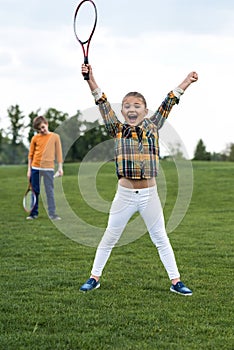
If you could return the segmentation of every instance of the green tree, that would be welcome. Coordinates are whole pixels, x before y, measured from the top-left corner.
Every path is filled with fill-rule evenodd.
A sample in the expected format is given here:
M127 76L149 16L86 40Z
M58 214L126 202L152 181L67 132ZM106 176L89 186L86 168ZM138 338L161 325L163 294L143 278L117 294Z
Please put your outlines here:
M27 139L30 144L30 142L31 140L34 135L35 131L33 127L33 122L34 118L36 118L39 114L40 110L39 108L36 112L32 112L28 115L29 119L29 124L27 126L29 129L28 135Z
M229 148L228 161L234 162L234 143L231 143L229 146Z
M179 160L183 160L185 159L182 147L180 143L178 142L175 144L169 144L169 147L170 155L165 157L167 160L167 158L171 158Z
M57 110L54 108L49 108L43 115L47 120L49 124L49 130L51 131L55 131L55 129L59 127L68 117L68 114Z
M198 142L197 146L196 147L193 160L211 160L211 156L210 152L208 152L206 151L206 147L202 139L201 138Z
M21 142L15 145L12 144L12 140L6 135L1 134L0 153L0 164L7 164L5 165L14 164L24 164L26 160L28 151L23 142Z
M66 162L82 161L89 151L93 150L89 159L91 161L108 159L108 160L113 158L113 147L104 142L105 141L111 139L108 135L104 126L99 124L98 120L91 122L82 119L82 115L78 109L76 114L64 122L55 130L60 136L63 150L63 154ZM98 144L98 147L94 149Z
M22 111L20 111L19 106L20 105L17 105L9 107L8 112L8 116L10 120L10 124L11 124L9 128L10 132L10 137L12 141L12 145L15 145L20 143L21 141L22 143L22 138L24 127L24 120L25 116L24 116Z
M225 154L213 152L212 154L211 152L211 161L223 161L227 160L227 156Z
M77 142L77 148L79 151L79 160L82 160L86 156L88 152L92 150L90 154L89 160L96 161L100 161L106 159L108 160L113 159L114 155L113 149L114 145L110 146L110 143L104 142L111 139L106 130L105 126L100 124L98 120L92 122L84 121L83 128L84 126L84 130L82 135ZM94 149L98 144L98 147Z
M63 154L66 159L66 161L71 161L73 162L79 160L79 151L77 141L80 137L83 123L82 118L81 112L78 110L75 115L65 120L55 131L55 132L59 134L61 139Z
M4 130L0 129L0 154L2 150L3 136L3 131Z
M4 154L1 160L6 164L21 164L25 162L26 157L27 153L27 149L23 142L23 133L25 128L24 125L24 119L25 117L19 107L19 105L15 105L8 108L7 113L8 111L8 116L10 120L9 135L5 138L4 142L4 146L2 151Z

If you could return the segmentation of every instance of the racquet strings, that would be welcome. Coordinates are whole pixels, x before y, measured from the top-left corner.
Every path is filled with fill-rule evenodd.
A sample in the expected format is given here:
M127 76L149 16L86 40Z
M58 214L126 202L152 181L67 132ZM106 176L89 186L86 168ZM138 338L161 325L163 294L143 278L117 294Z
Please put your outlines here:
M74 21L74 29L77 37L82 43L86 43L88 41L93 29L95 22L96 19L94 7L91 2L87 1L80 6L80 7L76 15L76 17Z
M23 206L25 210L25 211L30 212L31 212L31 211L34 207L36 203L36 197L34 193L30 190L28 190L23 199Z

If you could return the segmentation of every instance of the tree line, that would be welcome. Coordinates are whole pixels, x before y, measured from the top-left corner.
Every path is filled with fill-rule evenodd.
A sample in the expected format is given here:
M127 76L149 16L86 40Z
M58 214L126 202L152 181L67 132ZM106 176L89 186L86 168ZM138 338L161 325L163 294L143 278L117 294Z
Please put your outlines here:
M105 127L99 123L98 119L93 122L90 122L83 119L81 112L77 110L76 114L70 117L67 113L61 112L54 108L49 108L43 115L47 120L49 124L49 131L59 133L61 140L63 149L66 154L65 162L80 162L94 146L101 144L102 147L99 147L97 152L92 152L93 160L113 159L113 147L103 141L112 141L106 131ZM29 146L31 139L35 133L33 126L33 119L40 114L40 109L34 112L32 112L27 116L21 111L19 105L15 105L8 108L7 115L10 125L7 129L0 128L0 164L27 164L27 159Z
M78 109L75 115L71 116L54 108L50 108L43 114L48 121L50 131L56 132L60 135L65 156L65 162L77 162L82 161L89 151L93 150L91 160L95 161L110 160L114 158L113 147L110 143L113 141L106 132L105 126L99 123L98 119L92 122L84 120L80 111ZM35 132L33 128L33 119L40 114L40 109L32 112L27 116L21 111L19 105L9 106L7 111L7 115L10 125L7 129L0 128L0 165L7 164L27 164L28 149L31 139ZM202 139L200 139L197 144L194 154L193 160L216 161L234 161L234 143L228 145L226 150L222 153L213 153L207 152L206 147ZM179 145L173 149L171 156L180 158L184 158Z
M220 153L214 153L216 152L210 153L212 152L207 152L206 147L202 139L200 139L197 144L194 154L194 156L193 160L215 161L229 161L233 162L234 160L234 143L229 143L224 151Z

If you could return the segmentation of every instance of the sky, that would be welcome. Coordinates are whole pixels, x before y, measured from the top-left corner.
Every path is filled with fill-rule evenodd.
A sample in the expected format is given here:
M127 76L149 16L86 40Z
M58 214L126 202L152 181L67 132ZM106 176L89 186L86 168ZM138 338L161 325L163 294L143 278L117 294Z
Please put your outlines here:
M141 1L137 0L95 0L99 16L97 26L90 48L89 59L92 65L97 82L112 104L119 104L126 93L130 91L139 91L145 96L150 110L156 110L168 92L180 84L190 71L196 71L200 79L186 90L178 106L174 107L169 117L168 122L186 148L188 155L192 158L198 141L202 138L208 152L223 152L229 143L234 143L234 114L230 106L233 96L234 66L234 0L228 0L170 0L166 1L150 0ZM7 110L10 106L18 104L25 115L40 108L42 115L50 106L72 116L79 110L85 115L87 110L93 106L93 99L87 86L80 73L80 69L83 58L81 48L75 38L73 30L73 18L75 9L80 1L68 0L0 0L0 84L1 88L0 101L0 127L5 129L8 125ZM100 117L94 113L93 120Z

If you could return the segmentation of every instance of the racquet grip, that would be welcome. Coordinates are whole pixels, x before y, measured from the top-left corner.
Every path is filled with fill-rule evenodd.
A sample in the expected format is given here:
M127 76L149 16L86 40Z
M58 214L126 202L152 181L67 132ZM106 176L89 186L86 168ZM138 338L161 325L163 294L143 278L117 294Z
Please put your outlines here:
M89 80L89 71L88 73L84 73L83 76L84 76L84 80ZM86 55L84 58L84 63L86 66L89 62L88 63L88 58Z
M89 80L89 73L85 73L84 75L83 73L84 79L85 80Z

